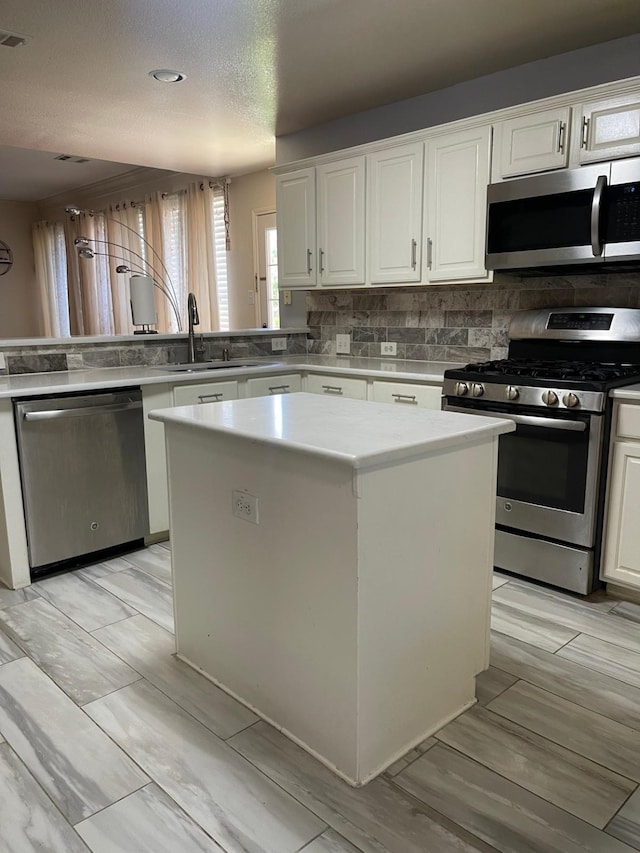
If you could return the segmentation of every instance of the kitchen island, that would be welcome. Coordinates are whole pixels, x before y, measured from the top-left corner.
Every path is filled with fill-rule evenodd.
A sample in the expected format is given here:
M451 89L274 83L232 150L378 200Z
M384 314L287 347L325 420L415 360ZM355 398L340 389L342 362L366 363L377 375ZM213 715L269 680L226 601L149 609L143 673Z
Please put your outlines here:
M409 410L349 399L329 399L303 393L176 408L152 413L151 417L165 423L168 458L177 654L356 786L364 783L475 701L475 676L488 665L497 447L498 436L515 428L509 421L428 410Z

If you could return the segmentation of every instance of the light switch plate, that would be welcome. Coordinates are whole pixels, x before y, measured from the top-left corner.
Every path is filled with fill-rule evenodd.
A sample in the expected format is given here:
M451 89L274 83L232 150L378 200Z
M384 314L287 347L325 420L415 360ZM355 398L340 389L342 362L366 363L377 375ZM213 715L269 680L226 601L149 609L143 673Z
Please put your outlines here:
M0 370L2 370L6 369L6 363L5 356L3 352L0 352Z
M286 305L291 305L292 303L292 299L291 290L286 289L288 290L283 290L283 304Z
M336 334L336 354L350 354L350 345L351 339L349 334Z

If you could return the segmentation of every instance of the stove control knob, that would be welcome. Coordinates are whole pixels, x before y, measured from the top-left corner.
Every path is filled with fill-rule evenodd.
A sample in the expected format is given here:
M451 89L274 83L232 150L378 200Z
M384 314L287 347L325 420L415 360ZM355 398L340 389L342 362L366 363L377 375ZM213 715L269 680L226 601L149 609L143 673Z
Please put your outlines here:
M553 390L547 390L542 393L542 401L548 406L554 406L558 404L558 396Z
M578 396L571 392L569 392L563 396L563 404L568 408L573 408L579 406L580 400Z
M518 399L520 392L518 388L509 384L505 389L505 395L507 399L512 401Z
M473 397L479 397L483 396L484 392L484 386L480 383L473 383L471 389Z
M455 394L458 396L463 396L467 394L469 389L468 390L468 386L465 382L459 381L455 385Z

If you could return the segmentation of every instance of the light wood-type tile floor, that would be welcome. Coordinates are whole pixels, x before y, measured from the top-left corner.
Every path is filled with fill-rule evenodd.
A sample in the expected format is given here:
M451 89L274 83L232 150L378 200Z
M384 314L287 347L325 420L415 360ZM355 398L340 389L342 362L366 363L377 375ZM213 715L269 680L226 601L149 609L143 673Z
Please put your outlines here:
M640 848L640 606L595 594L588 601L498 573L494 576L492 667L477 680L478 704L398 761L383 775L360 790L351 787L173 655L170 549L156 544L141 551L39 582L23 592L0 589L0 853L72 853L90 850L96 853L349 853L622 853Z

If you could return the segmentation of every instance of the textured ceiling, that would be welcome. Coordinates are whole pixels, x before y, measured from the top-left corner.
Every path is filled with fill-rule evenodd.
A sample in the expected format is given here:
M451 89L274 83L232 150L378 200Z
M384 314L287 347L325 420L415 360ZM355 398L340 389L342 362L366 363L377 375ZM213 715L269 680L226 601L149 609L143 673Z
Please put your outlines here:
M273 164L275 136L544 57L640 31L640 0L232 0L1 0L0 27L31 35L28 45L14 49L0 47L0 144L200 174L219 175L252 171ZM176 68L188 76L182 84L162 85L147 75L154 68Z

